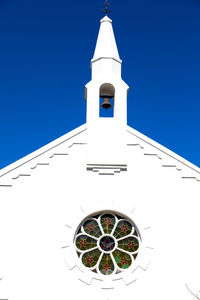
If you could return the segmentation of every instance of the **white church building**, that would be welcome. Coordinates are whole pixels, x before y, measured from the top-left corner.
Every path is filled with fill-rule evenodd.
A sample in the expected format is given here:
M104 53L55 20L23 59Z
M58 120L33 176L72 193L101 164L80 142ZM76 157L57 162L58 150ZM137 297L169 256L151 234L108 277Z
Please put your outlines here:
M91 63L91 81L85 85L85 98L87 102L87 123L79 127L14 163L0 170L0 300L66 300L71 299L80 300L118 300L122 299L143 300L179 300L200 299L200 169L176 154L127 125L127 99L129 87L121 78L121 61L114 36L111 19L106 16L100 21L100 28L95 50Z

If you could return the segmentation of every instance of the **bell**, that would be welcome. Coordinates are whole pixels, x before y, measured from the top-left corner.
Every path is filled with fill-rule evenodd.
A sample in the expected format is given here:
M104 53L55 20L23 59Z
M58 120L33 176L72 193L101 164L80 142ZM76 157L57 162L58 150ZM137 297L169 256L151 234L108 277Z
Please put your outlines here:
M112 103L111 105L110 101L108 97L105 97L101 106L103 108L107 110L108 109L112 107Z

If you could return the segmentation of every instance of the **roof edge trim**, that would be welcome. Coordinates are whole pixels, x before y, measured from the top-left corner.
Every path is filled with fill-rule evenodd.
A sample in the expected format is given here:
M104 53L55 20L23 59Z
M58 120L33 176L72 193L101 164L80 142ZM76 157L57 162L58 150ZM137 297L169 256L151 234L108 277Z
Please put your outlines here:
M0 178L5 175L18 168L36 158L63 143L81 133L87 130L87 123L84 124L67 133L60 137L45 145L29 154L11 164L7 166L0 170Z
M194 171L200 174L200 168L182 157L177 154L166 147L153 140L145 135L136 130L129 126L127 126L127 131L146 143L160 151L174 159L180 163L184 165Z

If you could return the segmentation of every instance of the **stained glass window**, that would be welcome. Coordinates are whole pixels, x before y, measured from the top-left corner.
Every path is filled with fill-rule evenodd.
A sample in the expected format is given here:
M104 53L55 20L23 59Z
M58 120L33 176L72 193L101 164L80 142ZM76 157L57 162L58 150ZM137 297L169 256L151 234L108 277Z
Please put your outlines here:
M127 269L134 264L134 261L137 257L141 241L138 230L134 223L127 217L122 216L122 215L110 212L105 212L101 214L88 217L87 219L83 221L77 230L77 234L75 235L74 242L78 256L84 266L88 268L92 271L104 275L117 274Z

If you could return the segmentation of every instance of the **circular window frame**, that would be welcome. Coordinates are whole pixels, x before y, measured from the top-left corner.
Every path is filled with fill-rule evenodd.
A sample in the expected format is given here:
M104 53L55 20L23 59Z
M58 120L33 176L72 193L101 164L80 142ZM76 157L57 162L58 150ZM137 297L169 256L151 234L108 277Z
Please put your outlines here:
M140 232L137 226L134 221L127 216L122 213L114 211L109 210L105 210L95 213L91 214L84 218L79 225L76 230L73 241L76 252L81 264L84 268L84 269L92 271L106 278L112 276L118 275L118 274L130 269L135 265L135 261L141 248L142 240ZM78 237L85 236L91 238L96 241L96 247L91 248L83 250L77 247L76 242ZM83 256L97 249L100 253L95 265L91 267L85 265L82 260ZM118 245L119 242L131 238L137 239L138 244L138 248L134 251L127 251ZM112 272L104 274L100 269L100 264L103 259L104 255L109 255L112 261L114 268ZM117 264L116 259L113 254L117 249L119 253L120 252L132 259L128 267L121 267ZM84 228L85 223L91 221L96 222L99 227L101 234L99 237L95 237L95 236L86 232ZM121 222L128 223L131 227L131 232L128 234L126 234L120 238L114 236L116 230ZM110 251L103 250L100 246L100 240L107 236L111 237L114 240L115 244L114 248ZM103 228L101 221L103 216L108 215L114 218L114 223L113 227L109 233L106 233ZM108 274L110 276L104 276Z

